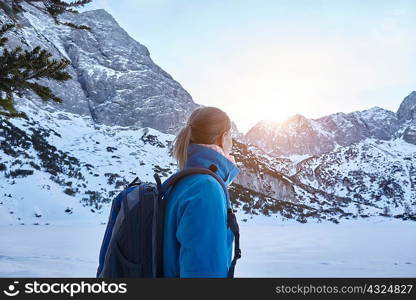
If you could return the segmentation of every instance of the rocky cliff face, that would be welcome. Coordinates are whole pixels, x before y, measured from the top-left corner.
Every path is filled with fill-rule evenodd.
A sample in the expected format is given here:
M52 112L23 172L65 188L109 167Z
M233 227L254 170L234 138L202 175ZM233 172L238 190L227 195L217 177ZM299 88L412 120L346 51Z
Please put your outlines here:
M403 135L403 139L409 143L416 145L416 124L414 121L413 123L409 123L405 128Z
M69 58L72 63L68 71L74 79L60 84L52 82L46 83L64 100L62 104L48 104L48 111L62 110L84 115L90 115L97 124L111 125L151 127L167 133L174 133L185 121L190 112L198 106L178 82L153 62L147 48L130 37L117 23L110 14L103 10L88 11L77 15L68 15L63 17L77 24L89 25L92 31L73 29L69 27L55 24L53 20L38 10L31 7L26 6L27 11L20 18L25 27L15 30L10 36L9 46L21 44L22 39L28 48L39 45L49 50L57 58ZM7 22L7 16L2 15L0 19L2 23ZM30 100L39 101L34 95L30 95Z
M397 115L400 121L404 123L402 127L403 139L409 143L416 144L416 91L414 91L408 96L407 96L401 104L397 112Z
M416 120L416 91L414 91L406 97L401 104L397 112L397 116L401 121L410 120Z

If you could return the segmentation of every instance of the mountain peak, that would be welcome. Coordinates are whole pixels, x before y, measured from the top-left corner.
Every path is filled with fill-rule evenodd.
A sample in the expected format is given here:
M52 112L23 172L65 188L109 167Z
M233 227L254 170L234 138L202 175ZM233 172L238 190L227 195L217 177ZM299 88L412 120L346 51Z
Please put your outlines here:
M304 116L300 114L296 114L292 116L291 116L284 121L283 123L285 123L285 124L294 122L296 123L301 122L309 119Z
M375 106L368 109L361 111L353 112L356 114L364 118L365 119L375 119L373 118L380 119L385 119L385 118L390 116L394 118L397 118L394 112L393 112L377 106Z
M7 46L20 45L23 39L27 45L39 46L51 52L56 59L63 58L69 59L71 63L67 70L71 75L73 79L60 83L51 81L46 84L55 94L63 99L62 104L50 103L44 108L53 111L61 110L78 114L91 116L95 123L108 125L150 127L166 133L174 133L194 109L198 106L186 90L165 71L151 59L148 49L130 36L105 9L88 10L78 14L63 14L60 21L89 26L92 30L80 30L65 26L55 24L54 20L41 10L27 3L23 3L25 11L21 16L25 26L16 31L16 35L10 36ZM42 100L35 96L28 99L37 102ZM0 23L4 16L0 14Z
M87 14L91 13L98 14L106 15L112 18L111 14L109 13L104 9L93 9L95 10L90 10L82 12L82 14Z
M398 110L397 113L398 118L402 121L409 120L407 119L412 119L416 120L416 91L412 91L407 97L405 97Z
M260 120L259 123L258 121L254 127L260 127L258 126L265 127L275 127L278 123L274 121L268 120Z
M104 9L94 9L96 10L91 10L85 11L79 14L74 16L74 17L78 19L80 18L84 19L84 17L92 18L96 21L97 19L102 20L107 20L117 24L118 25L117 21L114 18L111 14Z
M366 110L363 111L379 111L384 110L382 111L386 110L378 106L374 106Z

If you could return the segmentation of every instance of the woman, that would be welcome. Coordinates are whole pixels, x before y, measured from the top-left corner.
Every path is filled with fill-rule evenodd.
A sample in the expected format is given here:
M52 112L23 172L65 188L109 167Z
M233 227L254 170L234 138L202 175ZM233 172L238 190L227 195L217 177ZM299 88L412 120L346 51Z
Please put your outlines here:
M202 174L196 174L183 178L168 197L165 215L163 264L164 272L164 277L226 277L231 261L232 252L233 234L227 226L227 207L226 198L223 188L212 175ZM240 170L235 164L234 158L229 154L232 148L231 127L231 120L224 111L214 107L203 107L195 110L190 116L186 126L182 128L174 140L173 153L178 163L180 170L193 167L200 167L207 168L213 164L218 168L216 172L228 186L238 174Z

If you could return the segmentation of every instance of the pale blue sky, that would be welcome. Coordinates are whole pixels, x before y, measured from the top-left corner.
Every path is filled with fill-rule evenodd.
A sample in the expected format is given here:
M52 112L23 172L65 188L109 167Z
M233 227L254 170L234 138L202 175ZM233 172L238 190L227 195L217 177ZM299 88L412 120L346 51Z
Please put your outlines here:
M94 0L86 9L103 8L112 14L119 23L130 35L148 48L154 61L181 83L197 103L219 107L228 113L241 131L245 132L259 120L280 121L296 113L313 118L340 111L349 112L377 106L396 111L403 98L416 88L416 1L384 0L279 0L235 1L195 0L191 1L161 0L140 1L136 0Z

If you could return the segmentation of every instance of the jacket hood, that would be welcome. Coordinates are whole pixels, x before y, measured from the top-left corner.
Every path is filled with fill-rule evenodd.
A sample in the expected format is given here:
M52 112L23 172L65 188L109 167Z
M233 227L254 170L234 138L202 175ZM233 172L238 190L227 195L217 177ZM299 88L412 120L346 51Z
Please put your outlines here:
M208 168L212 164L216 165L218 169L216 172L218 176L222 178L227 186L229 185L239 173L240 169L232 162L223 155L217 151L213 149L197 144L192 143L188 145L187 155L187 160L184 168L200 167L204 168Z

